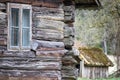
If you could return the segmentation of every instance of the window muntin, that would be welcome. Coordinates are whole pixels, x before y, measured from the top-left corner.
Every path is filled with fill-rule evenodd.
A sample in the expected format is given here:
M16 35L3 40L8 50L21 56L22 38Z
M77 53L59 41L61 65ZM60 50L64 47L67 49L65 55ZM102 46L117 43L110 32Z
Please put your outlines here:
M9 12L8 21L8 26L9 30L8 33L9 31L8 37L9 41L8 39L8 49L11 50L30 50L31 36L31 20L32 22L31 14L32 12L31 7L30 5L20 4L12 3L8 3L8 14Z

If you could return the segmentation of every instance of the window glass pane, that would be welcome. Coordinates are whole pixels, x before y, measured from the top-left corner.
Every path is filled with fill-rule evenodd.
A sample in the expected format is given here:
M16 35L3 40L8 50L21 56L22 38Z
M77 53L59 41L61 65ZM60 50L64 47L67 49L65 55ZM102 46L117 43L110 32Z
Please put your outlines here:
M19 29L17 28L11 28L11 46L18 46L19 40Z
M19 9L15 8L12 8L11 11L11 20L12 18L11 22L11 26L13 26L18 27L19 25Z
M22 22L22 46L29 46L30 44L30 10L28 9L23 9Z
M22 33L23 33L22 36L22 45L25 46L29 46L30 44L30 33L28 28L23 28Z
M19 25L19 9L15 8L11 8L11 26L10 30L11 36L11 41L10 39L11 43L11 46L18 46L19 44L19 27L18 29Z
M30 27L30 10L28 9L23 9L23 15L22 15L23 17L22 20L23 18L22 22L23 20L22 25L24 27Z

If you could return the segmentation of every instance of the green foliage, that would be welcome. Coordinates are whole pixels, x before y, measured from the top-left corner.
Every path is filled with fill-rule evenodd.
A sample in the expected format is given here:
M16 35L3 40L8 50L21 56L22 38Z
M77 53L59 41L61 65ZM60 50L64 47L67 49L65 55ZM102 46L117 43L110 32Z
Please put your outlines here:
M94 10L96 11L92 10L85 10L77 9L76 12L76 20L75 24L76 30L76 38L82 42L84 44L88 46L90 46L94 47L97 43L98 46L103 39L104 28L103 28L105 24L107 21L107 19L105 15L101 14L102 10L98 11L100 10Z
M118 34L119 22L117 24L117 18L119 18L120 14L120 13L117 12L120 12L120 0L100 0L101 4L102 4L102 8L100 9L93 9L95 8L91 9L92 8L88 9L88 8L86 9L80 8L76 10L76 17L75 21L76 33L76 39L81 41L82 45L84 45L92 47L102 47L102 44L105 39L108 47L107 48L107 49L109 53L115 53L116 46L117 42L115 41L117 41L116 36Z

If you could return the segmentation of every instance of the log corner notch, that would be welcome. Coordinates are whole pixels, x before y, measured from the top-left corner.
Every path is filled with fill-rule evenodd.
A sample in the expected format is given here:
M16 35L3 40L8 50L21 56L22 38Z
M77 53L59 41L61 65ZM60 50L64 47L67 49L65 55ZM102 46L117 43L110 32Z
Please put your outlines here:
M65 0L63 1L64 5L63 9L64 11L64 24L65 22L64 30L64 38L63 42L64 40L65 49L68 50L62 58L62 80L76 80L77 76L77 68L76 70L75 66L77 63L77 62L74 57L75 56L74 54L73 47L71 47L75 44L74 43L75 32L73 23L75 18L74 19L75 15L74 17L75 7L75 5L73 0Z

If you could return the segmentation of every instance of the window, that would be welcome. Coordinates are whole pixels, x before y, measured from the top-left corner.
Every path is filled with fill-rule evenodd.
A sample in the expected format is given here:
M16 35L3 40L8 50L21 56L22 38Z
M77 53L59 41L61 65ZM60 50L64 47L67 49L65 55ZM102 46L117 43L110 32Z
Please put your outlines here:
M8 15L9 13L8 18L8 29L9 27L8 33L9 31L8 38L8 49L13 50L28 50L30 49L31 37L31 20L32 22L31 18L32 20L31 15L32 17L31 13L32 13L31 7L30 5L20 4L12 3L8 3Z

